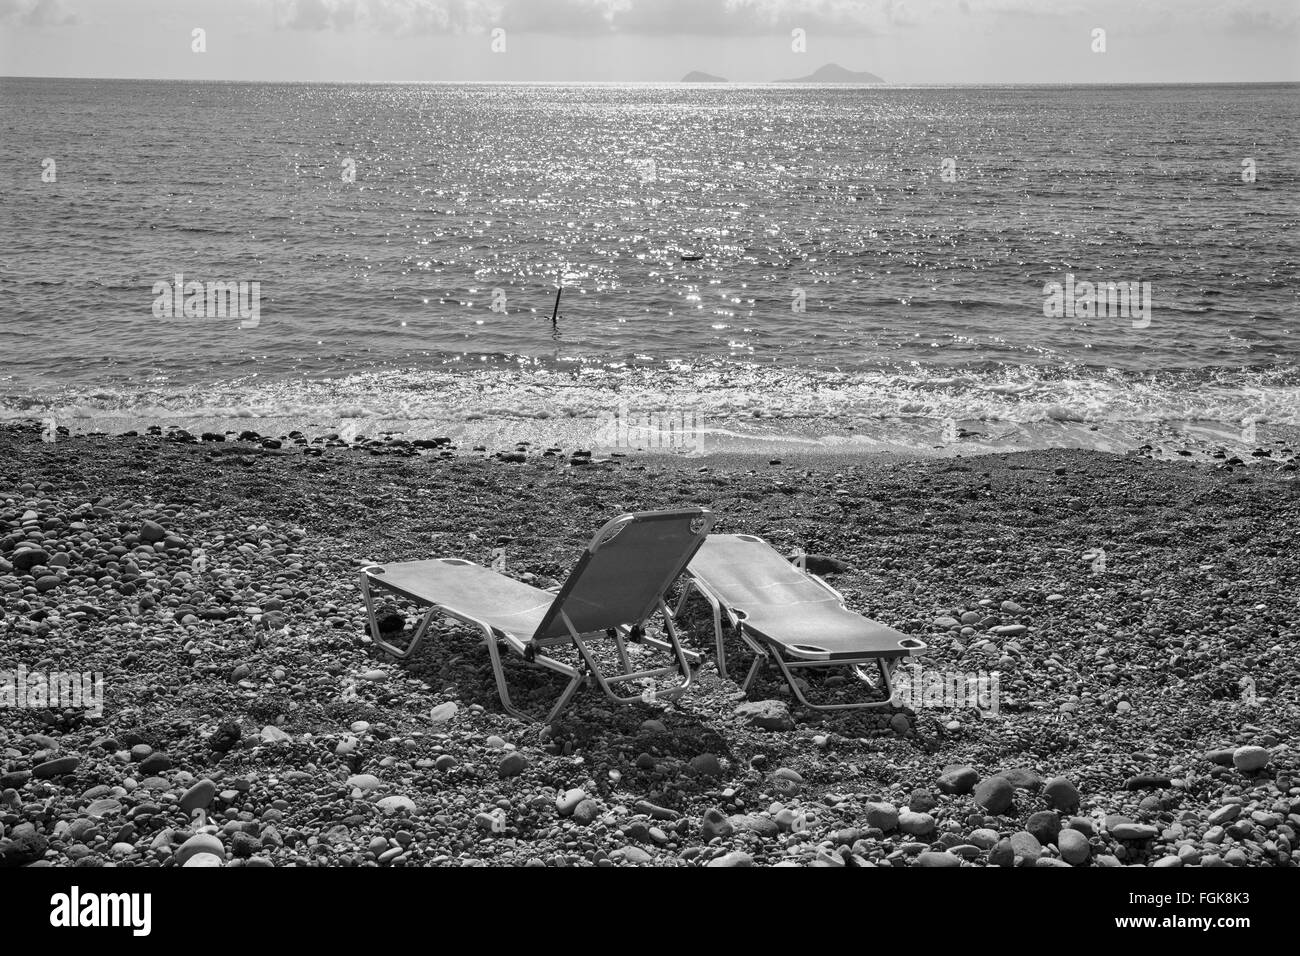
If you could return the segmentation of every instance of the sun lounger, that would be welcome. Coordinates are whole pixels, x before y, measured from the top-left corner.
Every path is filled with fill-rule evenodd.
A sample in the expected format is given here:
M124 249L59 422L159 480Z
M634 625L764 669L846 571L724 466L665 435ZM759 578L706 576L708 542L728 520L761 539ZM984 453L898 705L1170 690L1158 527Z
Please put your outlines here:
M361 589L365 599L372 639L377 646L399 658L408 658L420 645L436 613L441 613L483 630L502 703L507 711L524 719L533 719L512 704L501 659L500 642L526 659L569 677L569 683L546 719L551 720L564 708L589 673L609 698L621 703L678 697L689 687L699 655L682 648L664 596L705 539L714 517L706 508L625 514L610 521L596 534L558 591L543 590L458 557L367 566L361 570ZM373 595L376 590L388 591L428 608L407 647L389 643L379 631ZM672 665L633 672L626 642L635 641L672 654ZM600 634L615 641L622 672L606 677L592 653L590 639ZM543 653L549 647L574 644L582 659L576 668ZM612 688L630 682L650 683L645 692L622 697ZM645 634L646 625L655 614L661 614L666 640ZM674 674L680 682L662 690L655 682Z
M719 672L726 677L726 653L723 637L723 614L756 656L742 688L748 690L762 664L775 662L796 696L807 707L824 710L887 706L893 693L891 675L900 659L925 652L924 642L848 610L841 595L819 577L790 562L759 537L744 534L710 535L686 568L688 584L676 608L679 614L692 590L699 592L712 606ZM792 671L801 668L848 667L861 681L872 683L862 666L874 662L879 670L884 700L818 705L807 700Z

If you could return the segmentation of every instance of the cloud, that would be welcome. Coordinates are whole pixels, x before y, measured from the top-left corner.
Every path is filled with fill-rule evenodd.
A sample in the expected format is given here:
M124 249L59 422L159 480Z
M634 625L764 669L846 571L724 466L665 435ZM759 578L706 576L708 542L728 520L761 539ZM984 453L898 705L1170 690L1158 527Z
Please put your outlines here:
M76 15L63 8L62 0L0 0L0 23L15 24L26 27L42 27L71 25L77 21Z
M441 34L482 32L498 26L517 32L577 35L606 34L665 35L749 35L786 33L795 28L847 35L873 34L889 24L904 25L914 22L913 8L928 0L273 0L276 24L281 28L303 30L345 29L355 25L391 34Z
M1227 29L1233 33L1246 34L1264 34L1271 35L1300 33L1300 10L1293 8L1275 10L1251 7L1234 9L1227 12Z
M482 33L499 26L510 32L560 35L747 36L785 34L797 27L816 35L867 36L964 17L1022 21L1057 22L1080 17L1105 18L1108 23L1132 24L1138 30L1165 27L1168 21L1210 23L1237 33L1294 32L1300 19L1294 0L265 0L273 6L275 24L282 29L309 31L364 29L388 35L413 35ZM57 5L62 0L0 0L0 8L17 6L29 10Z

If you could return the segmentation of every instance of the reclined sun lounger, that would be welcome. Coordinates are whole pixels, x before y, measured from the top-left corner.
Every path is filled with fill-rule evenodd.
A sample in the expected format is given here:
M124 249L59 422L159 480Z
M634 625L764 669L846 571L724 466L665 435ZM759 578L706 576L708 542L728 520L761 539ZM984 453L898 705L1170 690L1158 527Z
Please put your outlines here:
M742 688L748 690L761 666L770 660L776 663L799 701L811 708L824 710L887 706L893 693L891 675L899 660L926 651L925 643L846 609L841 595L819 577L790 562L759 537L744 534L710 535L687 566L688 585L677 606L679 614L692 590L696 590L712 605L719 671L726 677L726 653L723 640L722 613L756 655ZM794 677L793 669L847 666L863 682L872 683L861 666L873 661L879 669L885 700L816 705L806 699Z
M501 659L499 641L524 658L571 678L546 720L551 720L566 706L589 672L609 698L622 704L647 699L647 693L620 697L611 686L677 675L681 682L660 691L652 682L650 692L658 699L673 699L688 690L699 655L682 648L663 597L705 539L714 517L706 508L625 514L610 521L596 534L558 592L539 589L458 557L365 566L360 581L374 644L398 658L407 658L419 647L436 612L479 627L484 633L502 703L507 711L526 720L534 718L512 705ZM373 597L375 588L389 591L428 608L407 648L386 642L378 628ZM626 644L629 639L673 654L673 665L632 672ZM615 640L623 672L606 678L593 656L588 640L601 633ZM582 659L576 668L542 653L549 646L572 643ZM657 613L661 613L667 641L645 634L645 625Z

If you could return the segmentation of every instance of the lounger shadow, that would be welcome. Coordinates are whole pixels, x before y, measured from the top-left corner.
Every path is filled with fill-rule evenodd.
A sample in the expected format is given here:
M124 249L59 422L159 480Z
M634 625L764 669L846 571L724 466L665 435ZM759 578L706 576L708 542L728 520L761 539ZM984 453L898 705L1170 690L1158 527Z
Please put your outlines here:
M709 535L687 567L688 584L675 610L679 613L693 590L701 594L712 607L719 672L727 677L726 651L723 639L723 614L756 656L742 687L747 692L764 663L775 662L799 701L812 709L831 710L889 706L893 695L892 674L899 660L928 650L924 642L848 610L841 595L819 577L790 562L759 537L740 535ZM861 668L867 663L876 663L886 697L882 700L835 704L815 704L807 699L795 679L794 670L801 668L847 667L863 682L873 683Z
M621 703L678 697L689 688L699 655L681 647L672 617L663 598L705 539L714 515L704 507L679 510L625 514L608 522L598 531L557 593L532 586L458 557L365 566L359 575L372 639L379 648L403 660L418 649L437 612L478 627L483 631L503 708L522 719L535 719L512 704L501 659L500 643L527 660L569 677L569 683L545 719L550 721L565 708L589 673L611 700ZM428 608L408 646L401 648L385 640L378 629L373 594L384 589ZM633 672L626 642L635 641L672 654L672 665ZM588 642L597 635L615 641L622 671L607 678L595 659ZM576 668L543 653L547 648L572 642L582 659ZM613 688L621 683L652 681L647 692L621 697ZM645 626L656 613L662 616L666 640L645 634ZM656 681L674 674L680 682L660 690Z

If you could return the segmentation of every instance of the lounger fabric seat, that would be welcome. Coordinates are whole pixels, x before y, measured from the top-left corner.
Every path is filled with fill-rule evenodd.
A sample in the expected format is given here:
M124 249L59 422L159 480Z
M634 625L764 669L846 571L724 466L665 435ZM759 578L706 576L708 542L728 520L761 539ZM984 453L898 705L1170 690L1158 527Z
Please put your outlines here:
M692 560L688 570L739 615L748 631L785 646L792 656L810 659L859 659L864 656L898 656L906 634L845 609L839 596L823 583L798 568L762 540L752 535L710 535Z
M890 699L840 704L814 704L806 699L790 668L839 665L851 667L856 677L869 682L860 665L870 662L877 664L884 690L892 696L891 673L899 659L925 651L924 642L846 609L841 595L818 577L791 563L762 539L751 535L710 535L693 558L687 570L690 586L677 607L680 612L691 590L697 590L713 607L719 670L726 677L726 654L721 623L724 613L756 655L744 685L747 691L762 664L770 660L778 665L800 702L817 709L842 709L888 705Z
M621 703L678 696L689 689L698 655L682 648L663 597L705 539L713 517L706 508L625 514L607 523L593 538L558 592L540 589L458 557L365 566L359 576L374 644L397 658L408 658L420 645L436 612L479 627L484 635L504 708L519 717L531 717L512 704L500 657L499 642L531 661L571 678L568 685L546 719L556 717L589 673L611 699ZM388 641L378 628L373 594L383 589L428 609L409 644L402 648ZM629 639L672 654L672 665L634 671L626 646ZM607 678L587 645L595 635L614 640L623 670ZM581 664L576 668L543 653L549 647L571 643L580 652ZM616 694L612 687L625 682L650 683L645 693L629 696ZM666 639L646 635L645 626L654 615L662 616ZM655 681L665 677L678 677L677 685L658 690Z
M375 573L382 576L383 587L425 606L438 605L463 617L485 622L499 633L530 635L535 633L556 598L555 593L534 587L476 564L458 559L434 559L381 566Z

